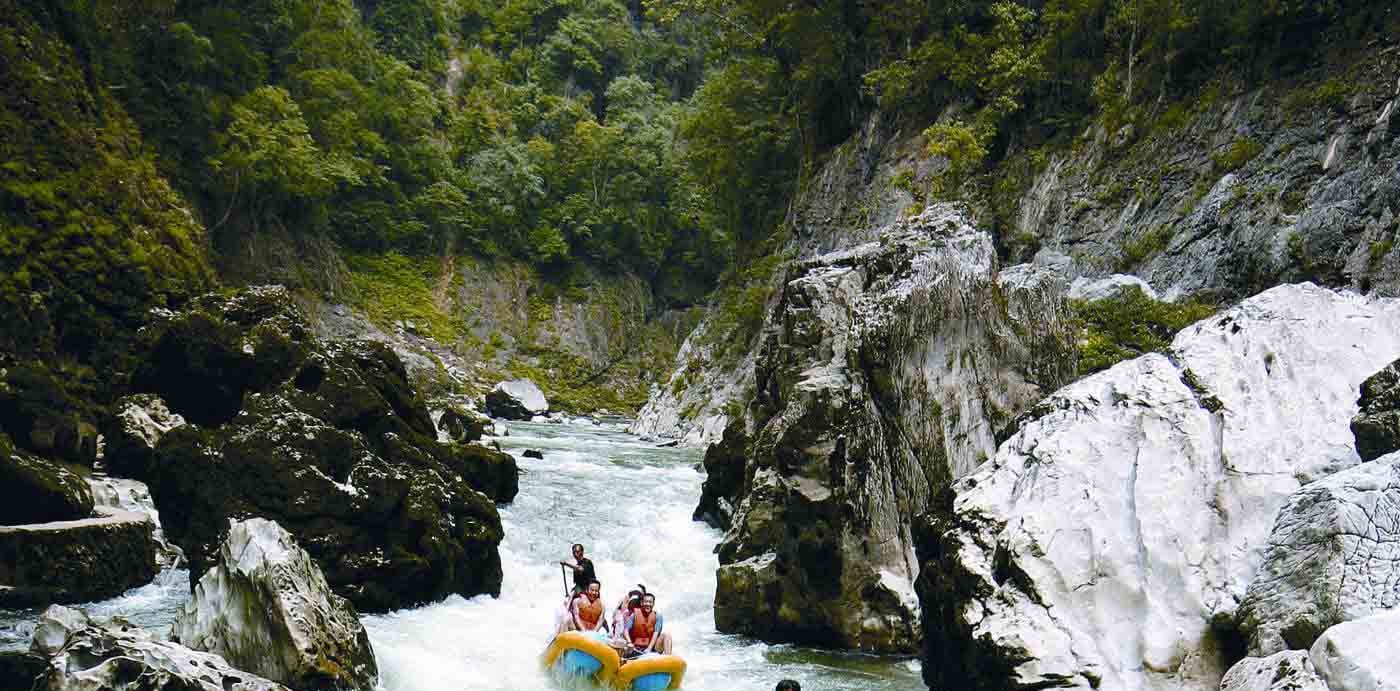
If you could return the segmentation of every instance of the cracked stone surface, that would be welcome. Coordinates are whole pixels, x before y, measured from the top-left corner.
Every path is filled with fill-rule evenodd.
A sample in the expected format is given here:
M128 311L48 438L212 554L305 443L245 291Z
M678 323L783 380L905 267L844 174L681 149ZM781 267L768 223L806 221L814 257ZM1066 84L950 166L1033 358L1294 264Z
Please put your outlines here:
M1369 298L1303 284L1274 288L1182 331L1172 343L1170 358L1152 353L1068 385L1041 403L981 470L957 483L951 510L922 529L920 593L926 614L925 676L931 687L990 688L1217 689L1225 670L1226 646L1239 602L1259 567L1278 511L1301 486L1359 463L1348 424L1355 411L1357 386L1400 353L1400 301Z
M1394 453L1309 484L1294 494L1280 511L1259 574L1251 584L1240 610L1241 629L1249 636L1251 655L1268 655L1287 649L1308 649L1322 632L1335 624L1360 618L1400 605L1400 453Z
M1325 683L1318 677L1306 651L1294 650L1281 652L1265 657L1252 657L1242 660L1231 667L1222 680L1219 691L1330 691Z

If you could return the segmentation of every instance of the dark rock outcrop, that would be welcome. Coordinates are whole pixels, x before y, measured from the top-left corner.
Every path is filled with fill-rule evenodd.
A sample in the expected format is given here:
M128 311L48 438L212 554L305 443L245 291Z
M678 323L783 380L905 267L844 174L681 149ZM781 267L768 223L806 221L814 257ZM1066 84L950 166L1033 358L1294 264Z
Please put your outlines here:
M527 458L541 459L545 458L543 452L537 449L526 449L522 455Z
M231 664L302 691L371 691L377 683L377 666L368 636L354 608L344 599L332 593L315 561L276 523L262 519L251 519L234 524L220 550L217 564L201 577L191 601L187 602L173 625L172 639L193 649L218 654Z
M725 429L721 441L708 447L704 455L703 466L706 474L699 503L693 514L694 519L702 521L720 530L728 530L731 525L735 508L741 498L743 486L748 439L745 430L745 421L741 418L733 421Z
M152 394L137 394L119 399L114 406L114 413L104 420L102 427L105 440L104 467L107 472L115 476L143 480L147 477L154 458L156 446L164 435L173 429L185 425L185 420L180 416L171 412L162 398Z
M919 607L913 585L917 570L910 518L926 510L934 493L988 457L1015 417L1072 370L1059 290L1003 286L995 278L995 254L990 236L970 224L960 208L942 205L888 227L870 243L796 263L789 271L757 358L757 393L744 421L726 430L728 443L706 458L713 471L698 511L723 523L723 503L733 506L732 524L719 548L715 617L718 629L765 638L876 651L911 651L920 639Z
M1390 364L1366 380L1360 388L1359 413L1351 420L1351 429L1355 437L1356 447L1361 458L1368 461L1400 449L1400 360Z
M42 614L31 645L31 653L47 658L47 665L31 691L291 691L283 685L234 668L218 655L191 650L178 644L166 641L119 618L104 622L93 621L79 611L54 605Z
M158 385L172 412L203 423L173 428L157 444L148 479L168 535L186 551L194 581L209 567L231 519L259 516L279 522L319 563L333 589L364 612L406 607L457 593L465 595L499 592L501 526L493 501L511 501L519 486L514 458L476 446L440 443L428 412L410 383L401 360L385 345L371 341L321 344L311 337L285 290L260 288L227 298L201 297L189 314L165 314L147 341L153 345L139 381ZM185 409L190 392L175 384L182 376L201 380L217 400ZM249 376L235 382L241 372L229 369L235 359Z
M449 408L443 412L438 421L438 429L451 440L458 442L477 442L483 437L490 422L478 415L464 410Z
M0 527L0 607L32 606L58 602L80 602L108 598L151 581L157 573L152 525L145 515L100 506L94 518L20 526Z
M484 398L484 407L487 413L493 417L508 420L528 420L537 415L542 415L548 412L549 406L543 393L535 383L527 379L499 382Z
M91 515L94 503L88 484L76 474L57 464L18 450L4 434L0 432L0 525L16 525L81 519Z
M30 691L32 687L47 668L47 658L27 651L0 652L0 681L5 684L4 688L8 691Z
M91 467L95 459L97 448L97 430L83 401L69 392L58 375L35 363L24 363L0 369L0 433L7 433L16 445L44 456Z

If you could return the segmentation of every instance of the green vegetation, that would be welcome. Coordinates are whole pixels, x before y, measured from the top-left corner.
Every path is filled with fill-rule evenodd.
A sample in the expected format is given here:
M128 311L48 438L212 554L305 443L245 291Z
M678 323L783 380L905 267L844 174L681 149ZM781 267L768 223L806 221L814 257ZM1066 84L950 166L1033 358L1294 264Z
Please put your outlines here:
M1113 298L1095 301L1073 301L1071 305L1080 327L1081 335L1078 346L1078 366L1081 376L1106 369L1121 361L1151 352L1165 352L1175 334L1183 328L1214 313L1214 306L1191 301L1176 303L1160 302L1148 297L1140 288L1132 287L1122 291Z
M354 254L345 256L352 283L359 297L359 304L374 321L387 326L401 320L412 323L417 330L444 343L452 344L460 330L449 315L436 304L432 291L437 275L438 265L434 260L407 256L394 252L381 254Z
M1251 138L1245 137L1233 141L1226 151L1213 155L1212 159L1215 169L1221 173L1232 172L1238 170L1261 153L1263 149L1263 145Z
M1312 86L1295 90L1284 99L1283 108L1292 115L1311 110L1325 108L1336 113L1345 113L1354 88L1352 84L1341 79L1333 78Z
M92 86L78 53L35 20L26 6L9 0L0 0L0 127L6 134L0 138L0 322L0 369L9 356L41 359L69 376L89 379L93 370L124 370L125 347L151 308L175 304L209 286L212 278L204 259L202 228L190 218L186 204L158 173L157 162L135 125L109 89ZM70 387L85 385L68 379Z
M1127 269L1139 264L1145 259L1165 249L1169 244L1174 235L1173 228L1163 225L1155 228L1135 239L1126 242L1122 248L1121 268Z

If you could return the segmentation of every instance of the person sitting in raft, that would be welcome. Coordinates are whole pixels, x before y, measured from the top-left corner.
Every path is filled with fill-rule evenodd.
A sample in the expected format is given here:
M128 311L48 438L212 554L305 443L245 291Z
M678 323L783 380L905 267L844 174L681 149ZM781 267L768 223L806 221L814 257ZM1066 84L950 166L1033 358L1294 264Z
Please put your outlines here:
M625 598L619 602L611 617L611 627L612 637L608 645L618 650L620 654L624 654L631 649L631 644L627 629L627 620L635 611L639 610L642 597L646 592L644 585L638 584L637 588L630 590Z
M573 570L573 578L574 584L571 596L576 596L586 590L591 582L596 578L593 562L584 557L584 548L582 544L577 543L572 546L573 561L563 560L558 563Z
M604 606L600 594L600 581L592 580L584 591L571 600L567 618L562 621L556 633L573 630L588 632L600 630L607 630L608 625L604 620Z
M663 618L660 613L655 611L655 596L649 593L642 596L639 609L630 615L625 626L630 640L631 650L624 654L624 658L634 658L647 653L656 652L668 655L672 653L672 642L669 632L663 631Z

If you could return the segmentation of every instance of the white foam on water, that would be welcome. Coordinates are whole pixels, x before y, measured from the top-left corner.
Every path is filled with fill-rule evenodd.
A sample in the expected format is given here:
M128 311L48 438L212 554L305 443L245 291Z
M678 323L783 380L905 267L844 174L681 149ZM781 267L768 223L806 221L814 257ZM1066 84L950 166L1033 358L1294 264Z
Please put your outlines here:
M379 661L383 691L546 690L561 687L539 667L539 656L549 640L569 579L557 562L568 557L571 543L583 542L602 582L605 604L610 608L637 582L658 596L657 607L688 666L684 688L693 691L772 688L783 677L798 679L805 689L820 691L924 689L917 666L904 659L817 652L789 646L775 646L714 631L713 606L719 532L691 519L704 476L695 469L700 454L692 449L662 448L604 427L512 423L509 436L497 439L524 469L518 500L501 510L507 537L500 548L505 576L501 597L453 598L427 607L364 619ZM542 450L544 459L523 458L526 448Z

